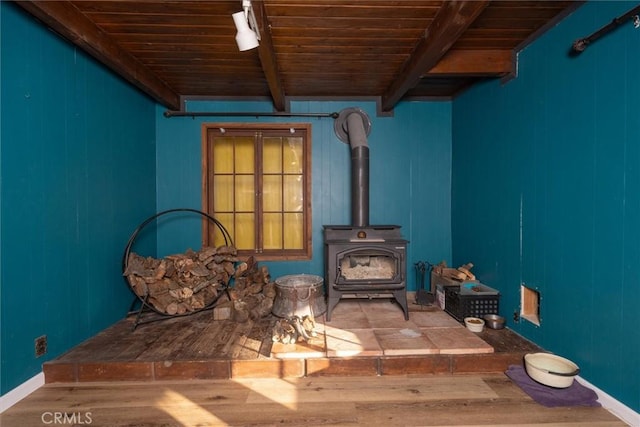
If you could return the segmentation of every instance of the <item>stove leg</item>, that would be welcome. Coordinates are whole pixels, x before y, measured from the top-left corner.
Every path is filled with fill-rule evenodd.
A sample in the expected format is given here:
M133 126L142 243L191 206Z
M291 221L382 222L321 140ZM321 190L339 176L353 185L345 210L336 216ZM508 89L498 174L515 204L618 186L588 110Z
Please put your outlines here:
M338 303L341 297L341 293L338 292L337 295L333 293L329 293L327 300L327 308L325 316L327 322L331 320L331 314L333 310Z
M402 308L404 312L404 316L407 321L409 320L409 315L407 299L406 294L406 289L401 289L403 290L397 290L393 292L394 297L395 299Z

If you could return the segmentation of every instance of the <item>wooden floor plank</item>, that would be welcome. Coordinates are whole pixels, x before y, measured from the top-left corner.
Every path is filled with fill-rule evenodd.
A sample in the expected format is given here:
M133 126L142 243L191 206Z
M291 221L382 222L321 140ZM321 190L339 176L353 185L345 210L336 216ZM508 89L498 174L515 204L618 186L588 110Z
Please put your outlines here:
M229 355L230 343L232 344L235 340L239 331L243 330L244 327L242 323L238 323L230 321L223 321L220 325L214 336L211 337L208 344L200 350L198 354L200 354L204 357L222 357L231 359Z
M150 387L148 382L138 383L130 382L116 388L118 392L114 393L113 383L84 383L80 386L56 386L47 385L22 400L18 406L11 408L19 411L26 408L30 411L39 409L44 410L64 410L70 408L122 408L146 406L152 407L162 400L168 405L172 402L166 399L166 395L179 395L191 401L212 404L224 404L230 402L246 402L253 391L241 384L226 380L227 381L199 381L187 382L181 381L157 382L155 387Z
M363 403L358 405L359 422L364 425L377 422L392 425L402 424L409 425L434 426L444 425L463 426L471 425L478 426L511 426L519 424L531 424L545 427L554 422L569 422L578 423L582 426L589 427L591 422L603 422L608 421L612 427L626 425L602 408L575 407L567 408L547 408L539 405L533 401L509 401L479 400L453 400L376 403Z
M243 382L247 387L260 391L249 395L248 404L258 404L270 401L282 402L295 399L298 403L321 402L383 402L402 401L410 399L430 400L479 398L491 399L499 396L480 378L446 377L434 377L425 382L423 378L399 377L350 377L346 379L315 378L311 379L304 378L299 381L290 381L288 388L285 381L261 380Z
M124 349L131 345L140 341L140 337L132 333L131 327L131 323L124 320L100 332L91 338L81 343L57 359L60 361L67 362L93 362L98 361L123 360L122 354Z
M419 426L600 427L620 427L626 425L603 408L581 407L547 408L536 403L516 388L508 387L503 374L459 376L391 376L193 381L82 383L74 385L45 385L0 415L1 427L28 427L46 424L42 418L56 413L77 417L75 425L89 424L85 418L78 422L80 418L90 416L92 426L144 426L148 427L193 426L312 426L316 425L347 426L362 425Z
M490 376L483 376L485 383L501 398L523 398L527 396L525 392L505 375L494 375Z
M234 329L233 335L228 339L222 350L223 353L229 356L229 358L234 359L233 355L238 352L238 347L241 347L246 341L246 337L254 327L254 320L249 319L247 322L242 323L238 323Z
M155 361L162 360L181 360L178 356L190 350L192 343L197 340L203 330L207 327L207 323L201 322L197 317L192 317L189 322L178 322L165 329L158 337L157 341L159 345L149 346L138 354L136 358L137 361L144 361L151 360ZM150 328L143 329L141 328L137 331L141 333L149 332ZM168 326L169 322L164 324Z
M293 426L353 426L358 424L357 416L352 404L337 404L329 411L324 404L305 405L294 410L284 407L275 405L244 408L238 405L217 406L213 407L206 405L196 405L184 401L180 406L148 408L144 407L134 407L124 410L112 408L104 409L93 409L88 412L79 411L72 413L81 416L90 416L92 421L91 425L97 425L103 427L167 427L216 426L267 426L271 427L276 425ZM2 418L2 427L40 427L45 424L41 421L41 414L12 414Z
M238 359L243 360L270 357L272 342L270 338L272 334L271 331L276 320L272 318L263 318L254 322L253 326L242 340L238 340L231 354L232 359Z

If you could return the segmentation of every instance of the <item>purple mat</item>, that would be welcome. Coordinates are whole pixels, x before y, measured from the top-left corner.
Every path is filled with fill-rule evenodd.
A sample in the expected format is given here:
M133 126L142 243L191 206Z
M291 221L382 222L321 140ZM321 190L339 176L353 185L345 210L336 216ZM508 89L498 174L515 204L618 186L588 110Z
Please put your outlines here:
M597 399L597 394L592 390L582 385L574 380L571 386L560 389L547 386L534 381L526 372L524 367L516 365L510 365L505 374L514 382L527 394L538 403L547 407L572 406L584 406L597 407L601 406Z

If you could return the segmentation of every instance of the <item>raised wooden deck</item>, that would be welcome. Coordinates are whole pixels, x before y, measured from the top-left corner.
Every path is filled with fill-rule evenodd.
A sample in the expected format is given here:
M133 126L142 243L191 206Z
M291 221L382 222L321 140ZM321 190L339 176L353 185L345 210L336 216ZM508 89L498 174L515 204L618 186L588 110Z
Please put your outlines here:
M512 364L521 364L523 355L541 349L508 329L496 330L486 329L475 335L438 308L411 305L411 319L405 322L399 308L385 300L345 300L336 307L331 322L325 323L320 317L318 337L309 342L292 345L274 344L271 339L271 330L275 317L267 317L255 322L237 323L228 320L215 322L209 310L191 316L167 319L140 325L134 329L134 318L124 319L54 360L44 364L45 381L49 383L101 381L141 381L242 378L282 378L289 377L484 373L503 372Z

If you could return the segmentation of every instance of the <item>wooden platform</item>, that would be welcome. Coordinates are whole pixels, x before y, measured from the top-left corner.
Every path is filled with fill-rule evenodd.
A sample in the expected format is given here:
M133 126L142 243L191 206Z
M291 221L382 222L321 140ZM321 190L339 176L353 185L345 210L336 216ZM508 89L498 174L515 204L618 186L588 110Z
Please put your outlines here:
M316 340L296 345L273 344L270 333L275 317L241 323L213 320L211 311L204 311L191 316L167 319L140 325L134 329L134 317L125 319L88 340L57 359L44 364L45 383L109 381L152 381L201 379L282 378L332 376L459 374L504 372L510 364L521 364L523 355L541 349L508 329L498 330L485 329L482 333L474 334L436 307L410 306L410 321L404 321L400 308L387 301L355 301L344 300L333 311L332 321L325 324L322 318L318 319L321 332Z

